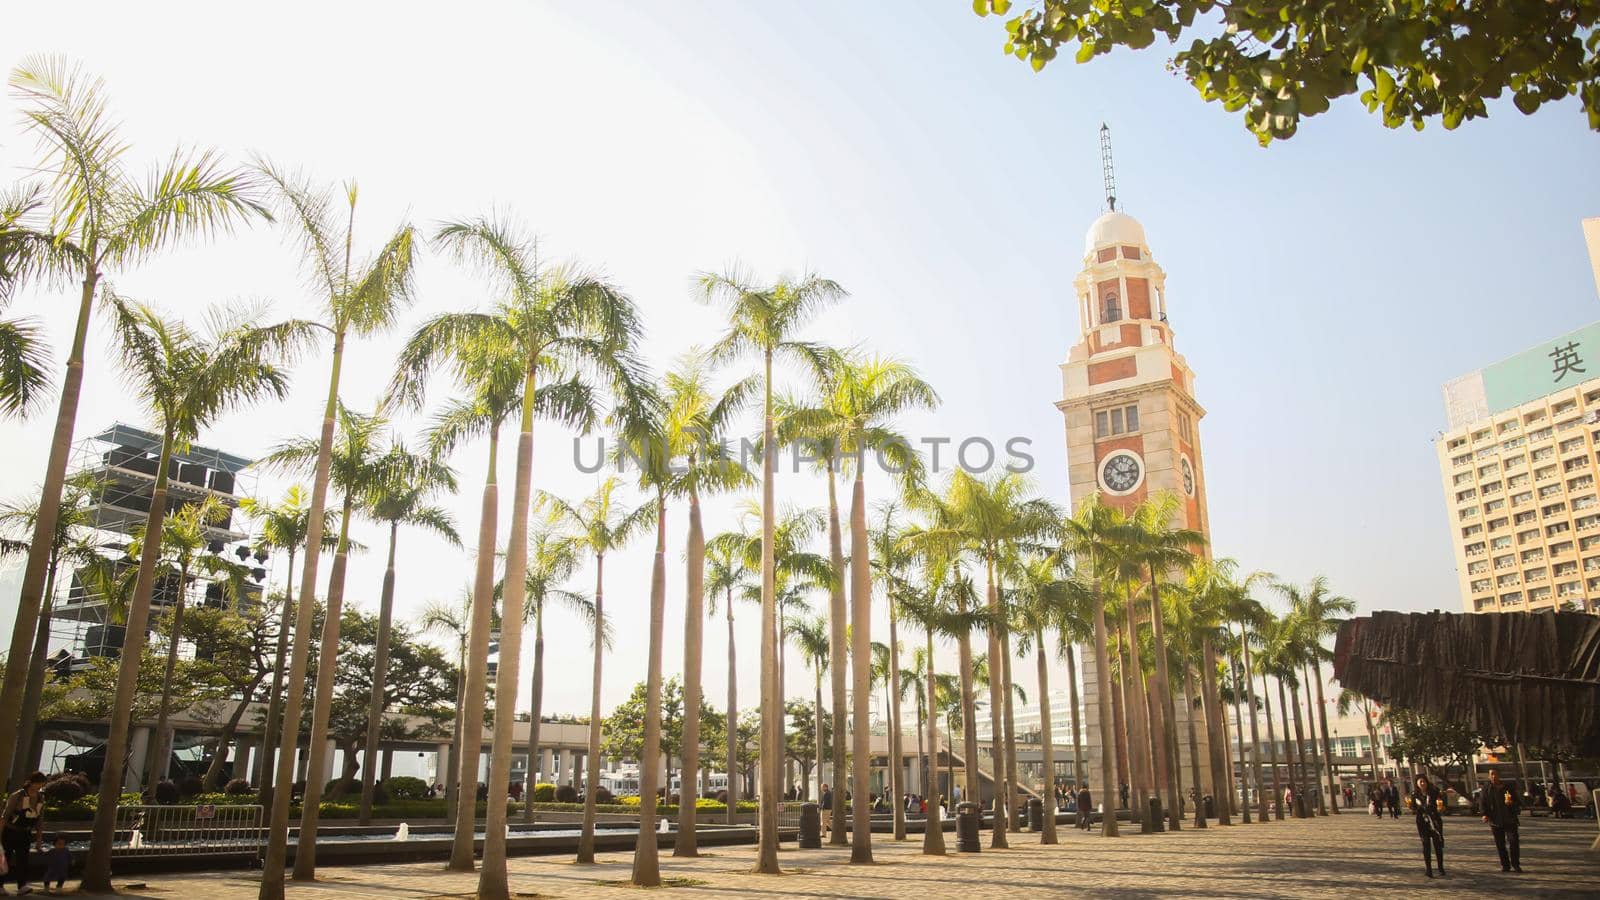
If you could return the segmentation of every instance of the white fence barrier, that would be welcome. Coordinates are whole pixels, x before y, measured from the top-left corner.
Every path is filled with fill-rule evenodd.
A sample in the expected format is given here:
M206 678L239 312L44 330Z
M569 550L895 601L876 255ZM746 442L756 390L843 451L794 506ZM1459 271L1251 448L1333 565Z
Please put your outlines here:
M219 855L250 856L259 860L264 833L263 807L259 805L136 805L119 807L115 842L111 853L115 857L173 855Z

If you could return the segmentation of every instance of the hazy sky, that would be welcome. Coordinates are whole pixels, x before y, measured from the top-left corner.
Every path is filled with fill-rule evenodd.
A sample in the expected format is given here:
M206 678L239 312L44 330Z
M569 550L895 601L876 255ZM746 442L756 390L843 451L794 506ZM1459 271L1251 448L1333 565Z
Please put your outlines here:
M1524 118L1506 103L1457 131L1387 131L1351 97L1265 151L1234 117L1164 70L1167 47L1034 72L1000 53L1002 22L975 18L964 4L273 3L236 14L227 4L164 4L157 16L134 3L14 4L0 33L0 64L40 51L65 53L104 76L140 168L180 145L214 145L238 160L256 151L329 182L359 180L358 247L371 250L402 219L430 231L442 219L508 209L540 235L547 254L600 269L639 301L649 329L646 352L656 367L718 334L719 314L691 300L691 275L739 260L764 276L810 268L842 282L852 297L816 322L807 336L836 344L858 343L914 362L944 397L939 412L905 421L914 435L1031 439L1038 491L1067 502L1058 365L1079 336L1070 283L1081 262L1083 232L1102 207L1097 129L1106 120L1114 131L1119 194L1166 271L1171 323L1197 378L1215 552L1295 581L1322 573L1366 610L1460 608L1432 439L1443 426L1441 382L1600 316L1578 220L1600 214L1600 142L1571 101ZM122 292L194 318L215 301L264 300L285 317L313 309L283 233L262 227L164 257L116 280ZM418 301L393 334L354 345L342 395L358 408L377 398L403 336L428 314L484 306L488 288L435 254L421 260ZM227 417L202 442L249 456L315 428L328 373L325 354L300 366L292 399ZM607 708L644 676L649 550L644 542L608 565L607 599L620 627L605 679ZM422 534L403 534L397 605L401 617L459 592L471 577L471 555ZM588 645L573 619L551 614L546 710L587 711ZM0 497L24 498L42 476L53 407L28 423L0 422ZM95 328L77 434L144 415L125 400L103 328ZM597 481L573 468L570 434L539 430L536 485L576 499ZM672 510L666 668L681 669L684 511ZM15 179L35 156L10 97L0 101L0 171ZM450 503L464 534L474 535L484 447L468 446L455 457L464 488ZM13 307L42 317L63 357L76 297L30 290ZM351 561L350 600L375 608L382 552ZM741 691L756 694L756 609L741 606ZM726 681L721 625L707 636L706 694L720 707ZM817 505L825 496L816 477L789 475L778 482L784 502ZM19 565L0 574L0 634L10 626ZM737 524L727 501L709 507L711 532ZM288 482L262 477L257 493L275 499ZM357 537L381 548L381 529L363 523ZM790 685L807 684L796 653L790 656ZM591 588L587 567L572 587Z

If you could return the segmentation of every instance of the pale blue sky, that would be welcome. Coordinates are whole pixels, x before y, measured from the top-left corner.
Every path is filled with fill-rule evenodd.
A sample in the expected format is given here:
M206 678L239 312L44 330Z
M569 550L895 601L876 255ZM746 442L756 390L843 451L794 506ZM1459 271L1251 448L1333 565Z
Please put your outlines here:
M369 245L404 214L422 226L500 205L538 229L551 253L600 267L638 298L650 327L649 356L658 365L715 334L717 316L688 299L691 273L739 259L764 274L810 266L842 282L854 295L809 332L832 343L860 342L917 363L946 400L940 412L906 422L916 433L1032 438L1039 491L1067 500L1057 367L1078 335L1071 290L1086 227L1101 210L1098 124L1112 124L1122 205L1141 220L1165 272L1176 342L1197 374L1215 551L1294 580L1321 573L1366 609L1459 609L1432 438L1443 425L1440 382L1600 316L1578 220L1600 214L1600 141L1570 101L1526 119L1505 103L1454 133L1386 131L1351 98L1264 151L1234 118L1165 71L1166 47L1034 72L1000 53L1001 21L978 19L960 2L759 4L273 4L243 16L206 3L149 16L126 4L29 4L7 11L0 64L39 50L68 53L104 76L142 164L180 142L212 144L239 158L256 150L330 180L358 177L363 198L358 232ZM156 262L118 282L127 293L188 313L233 297L267 298L286 316L308 309L291 252L274 232L261 229ZM220 422L209 442L247 455L314 426L326 360L303 365L292 401ZM641 547L609 568L608 595L622 612L622 635L606 680L608 707L642 677L648 553ZM408 537L401 578L402 615L465 584L471 561L434 540ZM8 450L0 496L22 496L42 474L48 417L0 426ZM403 333L428 313L483 303L483 287L431 256ZM129 416L97 332L79 434ZM376 395L402 333L357 347L344 394L354 404ZM540 485L574 497L594 483L573 470L565 437L540 434ZM32 156L10 99L0 101L0 170L10 179ZM69 298L30 291L16 307L44 315L58 345L70 334ZM472 447L457 457L466 491L451 505L470 535L483 454ZM667 636L668 669L678 670L683 576L673 549ZM354 600L373 607L381 563L375 553L352 564ZM546 709L587 708L585 680L554 678ZM551 642L551 664L586 672L587 646L576 634ZM799 503L822 500L816 480L791 476L779 493ZM0 619L9 627L17 574L0 575ZM725 674L710 663L705 692L720 698ZM707 655L720 660L721 631L712 631ZM733 524L724 504L708 528ZM754 652L740 680L754 687Z

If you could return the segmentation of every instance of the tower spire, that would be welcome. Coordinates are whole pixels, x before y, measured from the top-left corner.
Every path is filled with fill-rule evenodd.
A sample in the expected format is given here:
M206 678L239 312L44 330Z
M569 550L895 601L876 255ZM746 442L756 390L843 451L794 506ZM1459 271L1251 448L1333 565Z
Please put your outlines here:
M1103 122L1100 131L1100 144L1106 205L1109 211L1116 211L1117 203L1113 162L1109 126Z

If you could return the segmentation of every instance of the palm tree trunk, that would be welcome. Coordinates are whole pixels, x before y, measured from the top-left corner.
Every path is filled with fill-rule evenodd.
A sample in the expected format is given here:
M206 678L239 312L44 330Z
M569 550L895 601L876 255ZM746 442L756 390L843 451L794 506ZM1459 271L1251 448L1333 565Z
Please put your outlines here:
M928 779L924 789L928 808L924 829L923 855L945 855L940 806L943 799L936 785L935 761L938 745L936 702L936 681L934 655L934 636L932 626L926 631L927 647L926 668L923 684L924 702L927 710L928 748Z
M1178 766L1175 751L1176 724L1171 701L1172 696L1164 628L1164 617L1156 574L1153 567L1150 571L1151 602L1150 607L1153 647L1155 658L1153 690L1158 721L1152 726L1159 734L1159 762L1167 790L1166 799L1168 827L1172 830L1179 830L1182 818L1178 808L1177 770Z
M1130 784L1132 780L1129 763L1129 749L1126 715L1127 670L1123 660L1123 643L1120 636L1120 629L1114 629L1111 636L1117 663L1117 671L1111 697L1112 717L1116 750L1117 793L1106 797L1108 808L1120 808L1120 784Z
M1137 609L1131 594L1125 606L1123 635L1124 653L1125 714L1128 720L1128 730L1130 773L1133 777L1130 792L1134 807L1132 811L1134 819L1140 823L1142 832L1149 833L1155 830L1156 824L1150 815L1148 798L1154 786L1148 711L1137 633Z
M287 661L289 637L292 627L294 608L292 596L295 548L291 546L288 550L288 566L273 668L273 677L258 763L258 783L260 800L264 808L271 809L273 805L273 754L279 747L283 696L284 667Z
M831 744L835 799L830 812L829 845L844 846L849 842L845 825L844 785L839 782L840 774L847 771L846 730L847 699L846 694L847 663L846 630L847 611L844 584L844 564L839 510L836 493L836 476L832 453L826 458L829 514L828 535L831 569L829 607L830 677L832 696L832 725Z
M484 851L478 889L479 900L510 900L507 872L507 840L515 713L520 674L521 651L526 611L526 576L528 557L528 522L532 488L534 409L537 385L531 361L524 377L522 412L516 453L511 522L508 537L501 615L501 637L495 687L496 714L493 728L487 799ZM592 794L595 782L591 781L588 790Z
M1022 812L1021 790L1016 759L1016 746L1014 704L1014 686L1011 670L1012 653L1008 630L1001 632L1003 692L1003 712L1005 751L1005 772L1007 811L1012 820L1007 825L1014 825L1020 817L1025 825L1026 819ZM1024 825L1015 825L1020 829Z
M890 794L893 812L893 841L906 841L906 815L904 798L907 792L904 783L903 744L901 720L899 654L897 619L892 601L889 607L890 690L889 717L890 722L889 747Z
M217 791L222 786L220 777L226 751L233 742L238 726L249 707L254 701L254 696L266 674L264 671L257 673L249 685L243 690L241 699L221 728L215 746L212 761L202 779L202 789L207 792ZM241 747L240 752L241 761L248 748ZM235 777L240 777L235 771Z
M1362 711L1369 737L1369 763L1372 773L1372 778L1375 783L1378 776L1378 734L1373 722L1370 709L1367 703L1363 700ZM1522 778L1525 785L1530 783L1526 773L1525 764L1522 760L1522 746L1519 742L1518 746L1519 762L1523 767Z
M152 784L167 777L173 742L167 733L170 717L170 701L185 608L188 567L180 569L176 600L174 604L155 732L150 736L150 752L147 759L145 784Z
M990 848L1008 848L1007 833L1009 829L1008 791L1001 782L1005 779L1004 692L1007 688L1003 675L1003 653L999 633L1001 627L998 621L1001 615L992 554L986 553L984 561L986 572L986 606L996 621L988 629L989 686L992 766L995 783L993 802L993 820ZM976 760L971 760L968 765L976 766Z
M326 500L331 466L331 452L343 355L344 333L335 334L329 389L319 439L319 450L314 478L305 545L308 549L302 571L299 607L297 612L288 680L284 686L284 704L281 722L282 742L278 755L275 784L292 786L315 602L316 577L324 533ZM291 789L273 793L259 900L283 900L288 823Z
M527 782L525 786L523 812L523 822L531 825L534 821L534 789L536 785L535 768L539 755L539 743L542 720L542 699L544 651L543 612L543 601L536 606L534 623L535 633L532 672L532 679L530 687L531 707L530 732L528 747Z
M1313 671L1315 676L1316 698L1318 707L1321 729L1323 755L1327 768L1327 785L1329 797L1328 807L1330 814L1337 815L1339 812L1336 800L1338 792L1332 759L1332 750L1327 718L1320 661L1313 658Z
M661 883L658 856L658 841L654 828L657 794L659 765L661 757L663 636L666 595L666 498L664 492L657 492L657 536L651 582L645 716L640 776L641 794L639 832L632 868L632 884L641 887L659 887ZM684 789L693 792L685 776Z
M696 826L696 779L700 770L700 712L703 646L705 544L698 493L691 487L689 494L689 512L684 639L683 718L683 774L679 800L678 832L673 849L674 857L698 857Z
M333 686L336 676L342 607L349 551L348 533L355 499L347 489L344 499L339 540L330 574L321 640L308 752L307 781L302 803L302 815L292 876L295 881L315 881L316 838L323 787L329 773L324 770L329 756L323 752L329 738Z
M1308 771L1305 756L1305 739L1302 727L1301 709L1297 685L1292 685L1290 691L1294 713L1293 720L1295 739L1295 755L1299 764L1299 773L1294 783L1297 809L1297 817L1306 818L1312 815L1307 806L1303 793L1308 776Z
M173 439L170 426L164 434L154 482L134 594L127 613L123 645L120 651L117 686L108 728L105 761L100 780L92 840L84 875L84 890L110 892L111 850L115 831L117 807L123 785L124 765L139 669L145 646L151 599L166 509L167 481L173 449ZM37 621L30 617L24 639L23 654L29 649L26 644ZM48 541L54 530L45 532L41 540ZM44 519L43 501L38 518ZM16 627L23 628L25 624L19 621Z
M1185 665L1182 700L1187 728L1194 808L1194 825L1198 828L1208 828L1203 800L1203 794L1196 727L1193 712L1194 685L1193 680L1193 666Z
M1107 653L1107 627L1103 597L1097 579L1091 585L1094 601L1093 621L1094 637L1094 657L1096 662L1098 722L1101 744L1100 792L1105 813L1102 817L1102 837L1118 837L1116 816L1116 785L1114 773L1116 745L1112 717L1112 691ZM1094 560L1091 552L1089 562L1089 570L1094 572Z
M595 614L592 659L591 706L585 767L590 786L597 786L599 775L599 750L601 742L601 696L604 637L603 587L604 553L596 553ZM592 788L585 791L583 817L576 862L580 864L593 864L595 860L595 828L597 815L596 806L597 802L596 791ZM645 763L641 759L640 770L642 775Z
M1276 820L1282 821L1284 817L1281 771L1272 713L1270 690L1264 679L1264 691L1268 692L1263 705L1265 709L1272 778L1273 797L1272 802ZM1280 682L1279 686L1281 699L1282 686Z
M763 452L762 457L762 520L760 589L761 605L761 706L760 772L758 854L754 871L765 874L778 874L779 815L782 750L778 727L782 703L778 690L775 573L775 452ZM772 351L764 351L763 447L775 447L772 401Z
M390 523L389 547L386 568L382 583L374 662L372 689L368 709L366 738L361 769L362 786L358 812L358 823L363 826L370 823L376 783L377 758L384 704L396 571L395 567L398 525L397 521Z
M726 590L725 600L727 635L727 702L726 725L727 824L736 824L739 799L741 774L738 765L738 744L737 729L738 715L736 665L736 642L735 637L732 587ZM842 805L842 792L836 796L836 805Z
M853 793L851 863L861 864L872 863L870 795L870 768L871 762L869 717L871 700L871 576L869 560L864 481L864 463L856 465L850 514L851 556L849 567L851 582L851 670L854 693L852 699L852 775Z
M815 767L818 790L817 800L820 802L822 777L823 753L825 748L824 709L822 705L822 669L818 668L815 672L813 717L815 732L815 741L813 755L813 762Z
M1315 815L1327 816L1330 799L1325 800L1321 797L1323 772L1327 767L1327 761L1323 754L1323 746L1318 738L1317 715L1312 705L1316 697L1311 687L1312 677L1311 668L1308 662L1301 665L1307 685L1306 708L1306 721L1311 750L1312 766L1312 796L1318 800L1314 805Z
M978 746L976 734L976 719L974 689L972 672L973 660L970 637L970 633L963 631L958 638L958 657L963 733L963 747L965 782L965 795L963 801L981 805L981 790L978 766ZM963 600L962 613L967 613ZM953 794L954 787L952 783L951 788Z
M16 748L9 785L21 785L26 775L39 768L39 752L43 741L37 740L35 725L38 717L47 660L59 557L57 551L53 550L50 557L46 581L22 704L16 739Z
M1263 773L1256 696L1254 692L1254 680L1248 634L1241 623L1241 641L1243 661L1243 672L1250 723L1251 753L1258 808L1258 821L1265 823L1270 821Z
M1241 815L1243 824L1250 824L1252 820L1249 793L1251 786L1251 774L1246 754L1247 750L1243 730L1244 719L1241 706L1244 692L1240 690L1239 679L1236 674L1232 682L1233 704L1235 715L1234 730L1238 736L1239 802L1234 811ZM1238 661L1230 652L1228 660L1231 673L1240 673Z
M99 275L94 266L86 266L73 341L66 364L60 402L30 544L0 690L0 722L18 722L28 673L31 663L30 642L34 637L42 606L54 540L80 396L89 323ZM0 772L10 772L15 755L21 751L15 729L0 729ZM88 870L97 881L89 889L109 889L109 855L100 868ZM90 858L100 867L99 854Z
M498 448L498 428L491 425L489 440L489 463L482 497L476 566L468 644L468 656L463 703L458 715L461 720L461 738L456 761L458 784L455 830L448 870L467 872L474 870L476 800L487 677L488 645L492 626L494 564L498 518L497 452Z
M1228 826L1232 824L1229 810L1232 793L1231 765L1228 761L1223 715L1216 679L1216 656L1213 642L1209 634L1202 638L1202 700L1205 708L1208 748L1211 764L1216 814L1219 825Z
M1058 840L1056 825L1056 793L1055 764L1053 750L1053 736L1048 681L1048 660L1043 629L1035 633L1042 752L1044 817L1041 844L1056 844Z
M458 645L456 691L457 696L456 713L453 717L453 731L449 764L453 770L458 770L462 745L462 717L461 712L464 708L466 695L467 643L466 631L458 631ZM460 791L458 771L441 772L438 775L446 779L446 818L454 821L457 815Z
M1079 694L1076 655L1074 646L1070 641L1066 643L1070 711L1072 726L1074 760L1073 764L1074 780L1074 787L1084 783L1085 775L1083 763L1081 736L1081 726L1079 710Z

